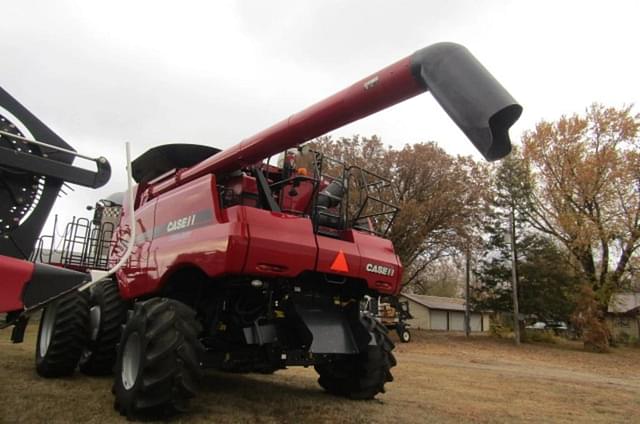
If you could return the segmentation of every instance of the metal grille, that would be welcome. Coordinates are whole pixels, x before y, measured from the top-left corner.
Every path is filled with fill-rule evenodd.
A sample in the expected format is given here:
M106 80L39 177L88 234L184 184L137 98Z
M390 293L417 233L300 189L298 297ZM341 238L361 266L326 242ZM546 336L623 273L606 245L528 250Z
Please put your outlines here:
M85 271L90 269L107 270L109 266L108 260L110 251L114 245L113 236L116 225L115 222L120 213L120 207L104 208L104 219L99 222L92 221L86 218L74 218L65 227L64 235L61 240L56 240L56 231L57 221L52 235L45 235L40 237L31 258L32 261L59 265L67 268Z

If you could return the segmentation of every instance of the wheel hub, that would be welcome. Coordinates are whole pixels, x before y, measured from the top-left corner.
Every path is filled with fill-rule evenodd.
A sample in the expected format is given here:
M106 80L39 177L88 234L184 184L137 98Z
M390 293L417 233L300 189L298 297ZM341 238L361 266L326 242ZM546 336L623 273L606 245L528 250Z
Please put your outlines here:
M139 333L135 332L130 334L126 341L122 358L122 363L121 378L123 386L126 390L130 390L135 385L139 373L141 358L141 341Z
M98 336L101 322L101 308L97 305L93 305L89 310L89 326L90 330L89 334L91 343L97 341ZM88 361L92 354L92 350L90 345L87 345L83 350L81 358L81 363Z
M51 340L54 330L57 311L58 306L57 302L54 302L47 306L47 307L43 313L41 325L40 341L39 346L39 352L41 357L46 356Z
M101 322L101 309L99 305L95 305L90 308L90 337L92 341L96 341L97 339Z

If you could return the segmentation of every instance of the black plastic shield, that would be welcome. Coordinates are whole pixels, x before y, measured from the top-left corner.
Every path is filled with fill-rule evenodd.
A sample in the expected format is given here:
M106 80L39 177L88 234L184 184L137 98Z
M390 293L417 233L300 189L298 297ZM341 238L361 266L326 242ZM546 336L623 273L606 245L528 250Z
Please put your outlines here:
M306 330L311 336L312 342L309 349L313 354L355 354L360 352L359 345L363 344L355 331L347 313L343 309L336 307L331 296L314 296L308 294L298 295L292 298L296 314L301 320Z
M26 308L35 306L80 286L88 281L89 277L88 274L72 270L46 264L36 263L32 277L30 281L26 286L23 293L23 303Z
M511 147L508 130L522 114L522 108L514 99L472 54L463 46L453 43L438 43L417 51L412 58L412 74L424 84L441 106L487 160L491 161L499 159L510 153Z

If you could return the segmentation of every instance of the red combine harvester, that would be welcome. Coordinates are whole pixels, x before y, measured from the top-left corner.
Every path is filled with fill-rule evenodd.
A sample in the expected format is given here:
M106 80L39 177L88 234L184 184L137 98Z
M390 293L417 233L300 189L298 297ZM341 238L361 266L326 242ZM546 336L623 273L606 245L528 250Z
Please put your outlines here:
M72 374L77 366L86 374L115 374L113 389L116 410L129 417L167 415L184 410L196 391L202 369L208 367L229 371L270 373L291 366L314 366L319 375L319 384L329 393L356 399L369 399L383 392L395 362L386 328L361 309L363 298L398 294L403 269L390 241L383 237L397 214L391 182L366 170L335 161L305 147L302 143L429 90L486 159L494 161L510 153L509 129L523 109L463 46L442 42L419 51L224 151L198 145L167 145L153 148L132 162L132 174L137 183L133 204L136 229L131 227L130 205L124 200L109 259L111 266L125 257L126 263L114 276L90 287L90 296L78 292L46 305L40 327L36 352L38 373L47 377ZM124 256L127 244L134 243L130 257Z

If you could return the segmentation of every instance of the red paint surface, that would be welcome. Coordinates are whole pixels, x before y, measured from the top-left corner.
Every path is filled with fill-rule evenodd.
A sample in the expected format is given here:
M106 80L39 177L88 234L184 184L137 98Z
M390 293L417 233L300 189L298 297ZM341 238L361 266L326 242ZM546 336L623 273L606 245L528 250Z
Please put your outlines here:
M26 285L31 279L34 269L34 264L27 261L0 255L0 268L2 271L2 277L0 280L0 312L6 312L23 309L22 296L23 291Z
M141 206L136 214L137 229L146 231L147 237L137 236L138 241L131 258L118 274L123 297L132 298L150 294L160 289L171 273L184 267L197 267L213 279L229 276L278 277L295 278L307 270L363 279L370 288L383 293L395 293L399 287L401 268L390 241L353 230L346 232L344 239L337 239L314 234L311 219L285 213L277 213L242 205L220 209L214 175L208 175L156 198ZM212 208L211 220L205 225L173 234L166 234L155 237L150 229L166 226L170 222L205 208ZM394 276L382 276L366 271L367 263L395 268ZM348 271L336 270L336 260L341 252ZM115 234L123 240L127 239L127 226ZM116 253L111 262L118 258Z
M340 249L333 262L330 268L331 272L332 271L347 273L349 272L349 266L343 251Z

